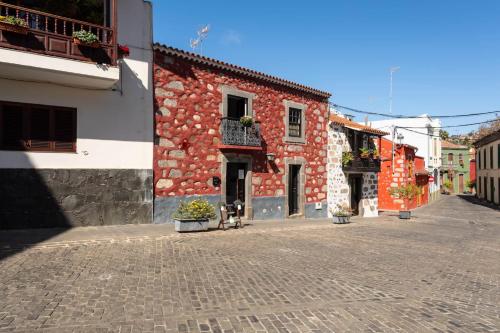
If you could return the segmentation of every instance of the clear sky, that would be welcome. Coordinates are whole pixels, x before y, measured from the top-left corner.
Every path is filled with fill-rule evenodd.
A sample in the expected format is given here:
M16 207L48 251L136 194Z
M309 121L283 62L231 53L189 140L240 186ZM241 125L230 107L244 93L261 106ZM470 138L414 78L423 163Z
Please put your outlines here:
M203 46L204 55L260 71L331 92L335 103L359 109L378 112L389 112L389 67L400 66L400 71L394 74L394 91L393 114L452 114L500 110L500 0L467 1L463 0L363 0L301 1L263 0L243 1L153 0L155 41L190 51L189 40L196 36L196 30L206 24L211 24L211 31ZM445 126L493 119L494 115L473 118L455 118L443 120ZM472 128L449 129L451 134L465 132ZM355 120L362 121L365 117L359 114Z

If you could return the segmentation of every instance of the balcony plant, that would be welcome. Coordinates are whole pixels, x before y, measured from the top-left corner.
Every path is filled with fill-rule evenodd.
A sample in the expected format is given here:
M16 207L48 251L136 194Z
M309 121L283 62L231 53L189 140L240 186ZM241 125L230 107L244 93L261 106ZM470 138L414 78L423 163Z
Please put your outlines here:
M370 152L368 148L367 148L364 147L359 149L360 155L361 158L365 159L369 158L370 154Z
M379 159L380 155L378 149L375 147L373 150L372 155L374 160L375 159Z
M411 202L416 196L420 195L420 189L414 184L410 183L410 184L405 185L395 188L389 188L389 192L391 196L395 196L403 200L404 204L404 208L399 210L399 219L411 219L411 212L408 208L407 202L409 201Z
M100 47L100 42L98 36L90 31L82 30L78 31L73 32L73 43L77 45L80 45L89 47L96 48Z
M240 123L245 127L251 127L254 123L253 118L249 116L244 116L240 118Z
M130 49L127 45L123 45L119 44L117 45L118 49L118 54L120 58L130 57Z
M29 28L27 23L26 20L12 16L0 16L0 30L26 35L28 32Z
M333 219L333 223L336 224L345 224L350 222L350 218L352 215L352 211L346 204L342 205L338 204L335 210L331 210L331 212Z
M346 167L350 165L354 159L353 153L351 152L343 152L342 155L342 166L345 167Z
M177 210L172 216L175 223L175 229L177 232L194 231L204 231L208 230L209 220L216 218L215 209L207 200L201 199L196 199L189 202L181 202Z

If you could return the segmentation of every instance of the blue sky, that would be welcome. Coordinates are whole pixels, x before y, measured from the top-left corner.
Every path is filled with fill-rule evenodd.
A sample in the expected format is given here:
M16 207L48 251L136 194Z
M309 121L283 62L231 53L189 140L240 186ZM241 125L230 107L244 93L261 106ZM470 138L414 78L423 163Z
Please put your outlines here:
M203 47L204 55L247 67L331 92L335 103L359 109L380 112L389 112L389 67L400 66L400 71L394 74L394 96L393 113L413 115L422 113L437 114L452 114L500 110L500 0L469 1L459 0L393 0L273 1L197 1L153 0L155 41L190 51L189 40L196 36L196 30L205 24L211 24L211 31ZM453 125L493 119L493 115L473 118L455 118L444 120L444 125ZM450 129L450 133L466 132L472 128ZM355 119L362 121L364 116L359 114Z

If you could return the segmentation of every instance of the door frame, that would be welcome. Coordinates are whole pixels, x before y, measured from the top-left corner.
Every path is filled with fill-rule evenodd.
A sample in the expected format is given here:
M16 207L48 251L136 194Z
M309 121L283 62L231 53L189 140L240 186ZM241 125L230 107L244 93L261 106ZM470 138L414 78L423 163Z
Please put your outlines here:
M285 186L285 218L301 218L305 216L305 192L306 176L305 169L307 163L305 157L284 157L285 167L285 173L283 177L283 182ZM289 215L289 190L290 192L289 179L290 165L296 165L300 166L299 176L298 193L298 214Z
M221 201L225 203L226 201L227 175L227 163L242 163L247 165L247 171L245 177L245 208L244 210L245 218L249 219L253 219L252 194L252 157L250 156L240 155L229 153L225 154L221 154Z

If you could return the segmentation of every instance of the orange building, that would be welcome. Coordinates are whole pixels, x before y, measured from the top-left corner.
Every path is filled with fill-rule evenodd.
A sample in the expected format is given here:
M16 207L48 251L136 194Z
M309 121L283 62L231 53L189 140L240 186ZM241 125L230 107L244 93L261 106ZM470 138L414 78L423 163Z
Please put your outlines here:
M429 178L427 170L425 168L425 161L423 157L416 156L417 148L406 144L401 145L394 143L388 139L382 138L381 145L381 170L378 176L379 182L378 200L379 202L379 210L393 211L397 211L401 209L414 209L428 203L429 193ZM418 186L420 190L420 194L415 198L406 202L401 199L390 194L391 188L396 188L409 184L414 184ZM392 154L394 148L394 159Z

